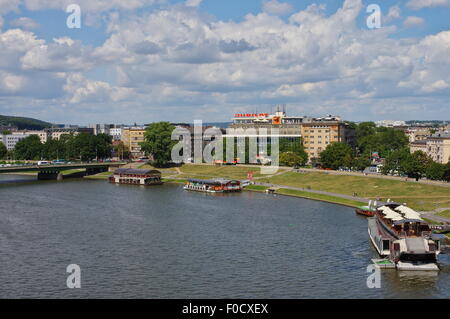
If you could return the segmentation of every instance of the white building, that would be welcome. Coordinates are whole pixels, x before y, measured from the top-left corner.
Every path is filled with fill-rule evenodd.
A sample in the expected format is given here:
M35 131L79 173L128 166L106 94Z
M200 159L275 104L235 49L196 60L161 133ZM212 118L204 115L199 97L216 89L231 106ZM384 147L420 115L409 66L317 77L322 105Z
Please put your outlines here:
M404 121L399 121L387 120L383 120L381 121L377 121L376 124L379 127L395 127L406 126L406 122Z
M18 142L23 139L31 135L27 134L29 133L21 132L13 132L15 133L4 135L0 135L0 140L6 147L8 151L13 150Z
M111 128L109 134L110 135L112 136L114 141L121 141L122 139L122 127L114 127L116 128Z

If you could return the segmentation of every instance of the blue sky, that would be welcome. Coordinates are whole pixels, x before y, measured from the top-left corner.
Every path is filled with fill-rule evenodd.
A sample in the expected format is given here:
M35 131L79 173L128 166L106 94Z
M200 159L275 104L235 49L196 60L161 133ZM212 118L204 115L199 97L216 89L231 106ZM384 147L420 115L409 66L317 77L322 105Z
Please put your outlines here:
M450 75L444 71L450 67L450 0L383 0L378 3L382 11L382 29L369 31L366 24L368 5L378 1L349 0L293 1L264 0L228 1L206 0L169 1L161 0L138 0L131 2L116 0L78 1L82 14L82 29L67 29L65 6L76 1L26 0L0 0L0 59L6 62L0 64L0 114L30 116L54 122L88 124L92 122L141 123L157 120L190 121L201 119L208 121L228 121L235 112L270 108L279 103L287 104L292 114L319 116L328 113L341 115L350 120L409 119L450 119Z

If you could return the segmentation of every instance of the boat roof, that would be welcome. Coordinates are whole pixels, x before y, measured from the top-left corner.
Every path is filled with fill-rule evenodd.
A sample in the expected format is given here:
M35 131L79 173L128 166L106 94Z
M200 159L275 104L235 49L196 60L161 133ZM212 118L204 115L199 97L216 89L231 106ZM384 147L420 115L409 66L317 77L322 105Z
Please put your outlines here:
M237 183L240 181L234 180L219 179L213 180L194 179L191 179L187 180L191 183L203 184L218 185L223 185L231 183Z
M400 221L395 221L394 224L397 225L401 225L407 223L423 223L423 220L421 219L404 219Z
M143 175L148 175L161 174L161 172L157 170L140 169L122 168L118 168L120 169L116 169L114 173L117 174L124 174Z

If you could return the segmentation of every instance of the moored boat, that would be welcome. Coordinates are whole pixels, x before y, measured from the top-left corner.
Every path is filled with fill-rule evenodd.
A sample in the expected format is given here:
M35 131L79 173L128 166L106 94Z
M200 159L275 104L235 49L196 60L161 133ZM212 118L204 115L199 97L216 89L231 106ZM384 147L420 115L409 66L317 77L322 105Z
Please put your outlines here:
M192 191L211 193L225 193L238 192L242 191L241 182L236 180L228 180L222 179L212 180L190 179L184 187L185 190Z
M135 185L148 186L159 185L163 184L161 177L161 172L156 170L135 169L119 168L114 173L109 179L110 183L123 184Z
M371 200L367 206L362 206L355 208L356 214L367 217L374 217L376 212L376 201L374 204Z
M385 257L394 262L398 270L410 270L433 271L439 270L437 263L437 257L439 253L439 242L433 240L431 230L429 226L420 216L420 214L405 206L397 203L388 203L377 208L374 217L368 219L368 230L370 238L373 244L380 256Z

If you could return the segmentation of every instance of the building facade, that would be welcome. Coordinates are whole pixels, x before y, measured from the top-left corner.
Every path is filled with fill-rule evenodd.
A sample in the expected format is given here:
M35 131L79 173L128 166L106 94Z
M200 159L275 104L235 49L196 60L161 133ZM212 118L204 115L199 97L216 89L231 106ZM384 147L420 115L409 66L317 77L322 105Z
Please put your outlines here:
M317 159L320 157L320 153L324 150L331 144L336 142L347 143L353 147L355 146L356 141L355 134L355 130L352 129L338 117L329 117L325 118L315 118L310 123L303 123L301 133L303 137L303 143L305 151L307 152L310 160Z
M29 133L21 132L12 132L14 133L4 135L0 133L0 140L6 147L8 151L9 151L13 150L18 142L23 139L31 135L27 134Z
M421 151L425 153L432 158L432 160L438 163L445 164L449 163L450 157L450 132L439 132L432 135L425 140L417 141L410 143L410 152L413 153L417 151Z
M144 156L144 152L142 152L140 143L144 142L144 136L146 128L144 127L125 127L122 131L122 140L124 144L128 149L130 153L133 158L138 158Z
M449 131L444 133L437 133L428 138L427 143L427 153L434 161L442 164L446 164L449 162L450 154L450 135Z
M355 131L338 116L330 116L321 118L301 117L296 117L288 116L286 112L278 110L276 113L272 115L266 113L256 114L236 114L230 127L234 129L256 129L257 133L260 133L262 128L269 136L273 134L273 129L277 129L279 133L278 137L294 142L299 142L303 143L304 148L308 155L310 161L319 158L320 153L330 144L334 142L346 142L353 146L356 144L355 135Z
M47 134L47 139L54 139L58 140L64 135L73 135L75 136L81 133L95 134L94 133L94 129L92 128L51 128L47 129L44 130Z

